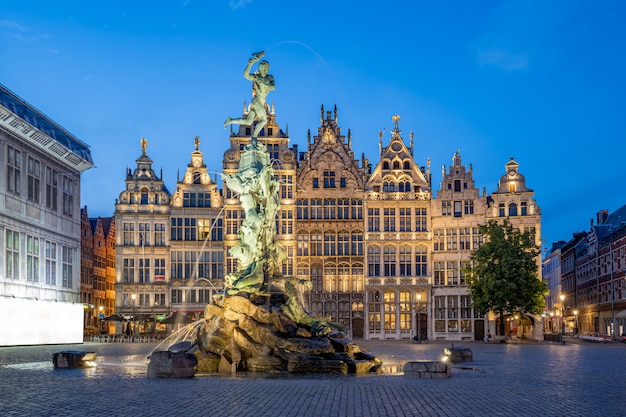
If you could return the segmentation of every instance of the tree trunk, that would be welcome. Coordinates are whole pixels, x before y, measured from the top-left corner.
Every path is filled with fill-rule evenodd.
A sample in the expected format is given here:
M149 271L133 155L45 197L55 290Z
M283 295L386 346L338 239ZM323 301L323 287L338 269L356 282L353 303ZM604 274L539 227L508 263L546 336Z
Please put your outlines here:
M501 309L499 312L500 314L499 333L499 335L504 336L505 334L504 314L504 310Z

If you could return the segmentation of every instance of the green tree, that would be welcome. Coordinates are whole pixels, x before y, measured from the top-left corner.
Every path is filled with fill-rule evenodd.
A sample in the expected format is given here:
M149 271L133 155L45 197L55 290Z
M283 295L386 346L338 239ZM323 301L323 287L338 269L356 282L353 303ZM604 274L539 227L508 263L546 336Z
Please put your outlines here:
M544 306L544 297L548 291L546 283L538 278L538 270L537 257L540 253L540 249L535 243L534 233L528 232L521 232L511 224L507 218L501 223L495 220L490 220L485 224L478 227L484 238L484 243L470 255L470 261L463 270L470 290L474 308L483 314L492 311L498 313L500 317L500 327L499 334L504 334L504 312L519 313L539 314Z

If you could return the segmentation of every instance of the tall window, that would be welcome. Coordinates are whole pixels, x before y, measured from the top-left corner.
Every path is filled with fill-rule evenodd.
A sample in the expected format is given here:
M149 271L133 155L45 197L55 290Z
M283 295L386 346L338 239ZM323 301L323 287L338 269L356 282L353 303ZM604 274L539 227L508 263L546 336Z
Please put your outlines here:
M335 188L335 171L325 170L323 174L324 176L324 188Z
M468 227L464 227L466 228L461 227L459 230L459 240L460 250L470 250L471 248L470 244L471 240L470 230L472 230Z
M214 251L216 252L211 252L211 278L223 278L224 274L224 256L223 252L219 251Z
M472 249L475 250L479 248L482 244L483 242L483 237L478 227L473 227L472 230Z
M528 215L528 211L527 209L528 207L527 202L521 202L521 215L524 216Z
M446 250L451 251L449 250L456 251L458 248L457 229L453 228L449 228L451 229L446 229Z
M310 238L310 255L313 256L321 256L323 255L322 248L322 235L323 234L314 232L315 233L311 233Z
M56 243L49 241L45 241L45 248L44 252L45 264L45 284L50 285L56 285L57 254Z
M73 204L74 188L74 183L71 178L67 176L63 176L62 182L63 186L63 193L62 210L63 214L69 217L73 217L74 203Z
M363 264L356 264L352 266L352 291L357 292L362 292L364 288Z
M139 223L139 245L142 246L149 246L150 244L150 223Z
M28 200L38 204L40 201L41 165L39 161L30 156L27 159L27 196Z
M368 246L368 276L372 277L376 277L380 276L380 247L376 245Z
M454 217L462 217L462 202L460 201L454 201Z
M154 269L155 281L164 281L165 279L165 258L156 258L154 261Z
M363 203L362 200L352 199L351 202L351 218L354 219L362 219L363 217L362 207Z
M139 261L139 283L149 283L150 281L150 259L144 258L140 258Z
M312 265L310 270L311 272L311 279L312 287L311 291L316 292L321 292L323 289L323 284L322 279L323 273L321 265Z
M146 188L142 188L140 192L140 204L141 204L145 205L149 203L148 194L148 189Z
M368 231L380 231L380 209L376 208L372 208L368 209Z
M32 236L28 235L26 236L27 272L27 281L35 282L39 282L39 238Z
M416 223L416 225L415 230L424 232L427 231L427 209L425 208L419 208L419 207L415 209Z
M384 326L385 330L390 331L396 330L397 327L396 322L396 309L397 311L395 292L384 292Z
M157 306L165 306L165 293L158 293L156 294L155 295L155 300L154 304Z
M474 202L471 200L467 200L465 201L464 202L464 213L467 215L474 214Z
M386 245L384 248L384 277L396 277L396 250L395 246L391 245Z
M19 237L19 232L8 229L5 229L5 255L6 273L6 277L9 278L15 279L19 278L19 254L20 250Z
M499 217L505 217L505 204L503 203L499 203L499 207L498 205L499 211Z
M66 288L71 288L73 284L72 280L73 268L73 249L64 245L62 248L62 286Z
M363 234L360 232L353 232L351 235L351 255L356 256L362 256L363 254Z
M171 277L173 279L179 279L184 277L183 272L183 251L171 251L170 255Z
M134 244L134 223L123 223L123 241L124 245L129 246L135 245Z
M123 258L122 282L127 283L134 283L135 279L135 260L132 258Z
M311 219L322 219L322 200L320 199L311 199L310 204L311 202L311 208L310 213L311 215Z
M154 245L157 246L165 246L165 223L155 223L154 226Z
M20 195L21 185L21 151L14 148L10 146L7 146L7 190L13 194Z
M338 199L337 202L338 206L337 211L337 219L349 219L349 208L350 200L348 199Z
M243 212L240 210L226 210L225 216L226 218L226 234L229 235L233 234L237 234L238 229L240 221L243 217Z
M324 234L324 255L327 256L334 256L337 254L336 251L336 234L335 236L332 232L328 232Z
M50 167L46 167L46 207L54 211L57 211L58 187L58 172Z
M325 264L324 269L324 274L323 278L324 282L324 291L328 292L332 292L337 291L337 281L336 268L335 264Z
M337 246L338 249L337 254L340 256L345 256L350 255L350 236L348 232L339 232L337 236L337 241L338 245Z
M196 219L194 218L184 218L183 223L184 223L184 227L183 232L185 242L186 241L196 241L197 239Z
M394 232L396 231L396 227L395 208L385 208L384 211L384 228L383 230L387 232Z
M269 154L270 158L270 160L274 160L274 161L279 159L279 145L277 144L267 144L267 150ZM268 136L272 134L269 130L271 128L268 128Z
M411 275L411 266L412 262L411 255L411 247L408 245L400 245L399 260L400 276L406 277Z
M447 261L446 263L446 267L447 285L457 285L459 284L458 279L459 273L458 266L458 262L456 261Z
M444 230L442 229L435 229L433 232L433 250L436 251L443 251L445 250L444 241L445 240L444 235Z
M328 219L332 220L336 219L336 200L334 199L325 199L324 202L324 219Z
M309 218L309 211L308 206L309 202L308 199L298 199L297 202L297 219L300 220L304 219L305 220Z
M416 276L427 276L427 250L426 246L420 245L415 248L416 252L415 258L416 268Z
M444 216L448 216L452 214L451 211L451 201L442 201L442 215Z
M400 208L399 211L399 231L403 232L407 231L411 231L411 209L409 208Z
M281 197L285 199L289 199L293 198L293 176L291 175L281 175L280 179L281 187Z
M297 237L297 255L300 256L308 256L309 254L309 236L306 234L298 234Z
M518 215L517 210L517 205L514 203L510 203L509 206L509 216L516 216Z
M434 262L434 285L439 286L445 285L445 262L441 261L436 261L438 262Z

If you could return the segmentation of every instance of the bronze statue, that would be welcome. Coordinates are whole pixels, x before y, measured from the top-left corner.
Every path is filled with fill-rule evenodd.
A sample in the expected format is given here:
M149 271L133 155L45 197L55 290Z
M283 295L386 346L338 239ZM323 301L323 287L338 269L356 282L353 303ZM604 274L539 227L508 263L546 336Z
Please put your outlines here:
M274 77L268 73L270 64L264 60L259 63L258 70L254 72L250 72L252 66L264 56L266 52L262 51L252 54L244 71L244 77L253 82L253 98L250 104L250 108L246 117L238 118L227 118L224 124L224 128L231 124L239 124L250 125L258 120L251 137L255 139L263 128L267 123L266 98L269 92L275 90L275 84Z

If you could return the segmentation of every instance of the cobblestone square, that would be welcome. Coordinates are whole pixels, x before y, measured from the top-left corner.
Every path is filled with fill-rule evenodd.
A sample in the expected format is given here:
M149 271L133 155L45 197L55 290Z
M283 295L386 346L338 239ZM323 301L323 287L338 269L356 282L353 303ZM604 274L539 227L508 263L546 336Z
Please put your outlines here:
M626 384L624 377L626 358L626 344L569 342L565 345L552 343L488 344L468 342L462 345L473 350L474 361L454 364L451 377L446 379L421 379L406 377L399 373L403 364L409 360L439 359L449 342L410 343L406 341L357 341L357 344L370 350L385 361L384 374L351 376L323 375L278 375L256 374L202 375L189 379L147 379L145 359L155 345L147 343L86 343L82 345L58 346L10 347L0 348L0 413L4 416L38 416L49 415L72 416L161 416L166 415L209 416L545 416L626 416ZM96 369L53 369L52 353L65 349L95 351L98 355Z

